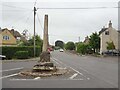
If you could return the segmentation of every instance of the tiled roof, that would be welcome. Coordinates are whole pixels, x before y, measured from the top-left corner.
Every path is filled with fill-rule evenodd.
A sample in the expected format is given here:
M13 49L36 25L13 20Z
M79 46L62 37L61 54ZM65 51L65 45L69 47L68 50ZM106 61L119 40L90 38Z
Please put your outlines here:
M99 35L108 29L109 28L102 28L100 32L99 30Z
M12 30L8 30L16 37L21 37L21 35L17 30L16 32L13 28Z
M0 30L3 32L4 30L8 30L14 37L21 37L21 34L17 31L13 30L15 29L9 30L6 28Z

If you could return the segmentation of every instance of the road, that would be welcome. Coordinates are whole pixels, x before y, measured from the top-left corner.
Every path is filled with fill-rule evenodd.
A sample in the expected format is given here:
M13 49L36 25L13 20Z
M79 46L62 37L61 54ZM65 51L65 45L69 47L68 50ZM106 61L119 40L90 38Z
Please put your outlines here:
M32 61L8 62L3 62L2 65L2 71L0 71L1 74L2 72L2 77L0 77L1 80L2 78L2 87L5 88L117 88L118 86L118 58L116 57L102 57L84 56L80 56L73 54L63 52L55 51L51 53L51 59L55 64L55 65L60 67L69 69L71 73L60 76L56 76L43 78L33 77L22 77L17 74L22 70L27 69L29 69L33 67L34 64L35 66L36 61ZM36 59L39 60L39 58Z

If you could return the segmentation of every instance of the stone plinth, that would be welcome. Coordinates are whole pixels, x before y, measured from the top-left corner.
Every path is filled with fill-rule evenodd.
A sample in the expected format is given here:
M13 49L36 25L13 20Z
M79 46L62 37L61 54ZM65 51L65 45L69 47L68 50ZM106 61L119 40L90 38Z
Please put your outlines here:
M40 61L37 62L50 62L50 52L46 51L45 51L41 53L40 56Z
M25 70L20 72L19 75L21 76L25 76L23 77L27 76L40 77L45 77L56 76L63 75L69 72L70 71L65 68L61 68L57 67L56 71L47 71L35 72L32 70Z
M36 64L35 66L34 64L33 71L36 72L49 71L56 71L56 66L53 66L55 65L51 62L43 62Z

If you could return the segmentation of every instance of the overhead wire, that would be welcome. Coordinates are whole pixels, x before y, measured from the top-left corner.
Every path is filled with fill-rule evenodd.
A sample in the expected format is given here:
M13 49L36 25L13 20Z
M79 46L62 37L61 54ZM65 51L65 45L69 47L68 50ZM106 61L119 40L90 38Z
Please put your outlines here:
M31 9L20 7L10 5L4 4L3 3L1 4L0 5L5 6L12 8L16 9L14 8L18 9L29 10L31 10Z
M56 37L57 36L62 37L60 36L69 37L77 37L79 36L75 36L65 35L58 35L48 34L51 36L55 36Z
M41 7L41 8L37 8L38 10L41 9L105 9L116 8L120 8L120 7L76 7L72 8L66 7L68 8L55 7L50 8L52 7L47 8L49 7L43 7L45 8Z
M25 16L28 15L32 12L31 11L24 14L24 15L18 18L16 18L18 19L13 22L11 22L5 26L7 26L12 25L17 23L27 17Z
M26 26L27 26L28 19L29 21L30 19L31 14L30 13L28 17L27 17L25 22ZM33 11L32 10L32 12L33 12ZM31 26L31 25L30 24L30 26ZM26 28L27 28L28 27L26 27Z
M44 31L44 28L43 28L39 17L37 13L37 18L40 25L43 31Z

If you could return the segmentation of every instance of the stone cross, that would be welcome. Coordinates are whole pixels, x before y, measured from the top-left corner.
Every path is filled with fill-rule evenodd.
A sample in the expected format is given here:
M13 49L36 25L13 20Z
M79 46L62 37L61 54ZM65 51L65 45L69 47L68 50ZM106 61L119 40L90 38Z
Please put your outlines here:
M42 51L47 51L48 45L48 15L45 15L44 22L44 28L43 41L43 47Z
M45 15L44 22L44 27L43 40L43 44L42 53L40 55L40 61L38 62L50 62L50 52L48 52L47 48L48 50L48 15Z

